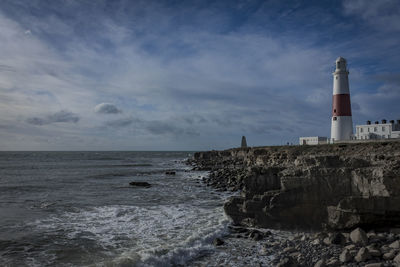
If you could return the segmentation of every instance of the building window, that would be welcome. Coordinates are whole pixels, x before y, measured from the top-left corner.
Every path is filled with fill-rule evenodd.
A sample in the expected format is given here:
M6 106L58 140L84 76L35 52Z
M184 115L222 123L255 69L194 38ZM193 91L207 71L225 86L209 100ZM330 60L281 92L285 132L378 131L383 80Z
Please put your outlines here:
M335 77L337 81L338 77L338 76Z
M377 127L374 127L374 132L378 131L377 130Z
M385 127L383 125L382 127L382 131L385 131Z
M370 130L371 129L367 128L367 131L370 132Z
M363 128L360 128L360 132L363 132Z

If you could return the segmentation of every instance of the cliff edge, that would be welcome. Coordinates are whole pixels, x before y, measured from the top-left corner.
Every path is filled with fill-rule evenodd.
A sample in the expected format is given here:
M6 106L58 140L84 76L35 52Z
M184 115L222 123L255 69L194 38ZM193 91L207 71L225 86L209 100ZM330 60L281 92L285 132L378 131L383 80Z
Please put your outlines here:
M306 146L257 147L195 153L192 162L200 169L212 171L206 183L223 190L241 190L240 196L231 197L224 205L225 212L237 224L269 228L292 229L318 229L322 228L341 229L350 229L355 227L376 228L400 227L400 141L384 142Z

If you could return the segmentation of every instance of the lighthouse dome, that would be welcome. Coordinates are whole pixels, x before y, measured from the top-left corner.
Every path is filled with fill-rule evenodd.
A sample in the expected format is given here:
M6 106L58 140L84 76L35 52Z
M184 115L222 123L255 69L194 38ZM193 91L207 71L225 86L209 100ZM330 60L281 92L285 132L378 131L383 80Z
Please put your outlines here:
M336 60L336 62L344 62L342 61L346 62L346 59L342 58L344 57L339 56Z

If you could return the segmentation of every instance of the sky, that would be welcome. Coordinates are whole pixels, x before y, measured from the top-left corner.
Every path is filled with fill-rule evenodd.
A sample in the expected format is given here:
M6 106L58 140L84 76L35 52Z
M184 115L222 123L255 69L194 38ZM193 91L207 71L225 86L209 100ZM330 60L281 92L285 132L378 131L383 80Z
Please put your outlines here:
M364 124L366 120L400 119L400 0L287 1L283 0L260 1L256 0L199 1L105 0L1 0L0 5L0 150L200 150L225 149L239 146L242 135L246 135L248 146L279 145L298 142L298 136L330 136L332 89L335 59L340 56L347 58L354 125Z

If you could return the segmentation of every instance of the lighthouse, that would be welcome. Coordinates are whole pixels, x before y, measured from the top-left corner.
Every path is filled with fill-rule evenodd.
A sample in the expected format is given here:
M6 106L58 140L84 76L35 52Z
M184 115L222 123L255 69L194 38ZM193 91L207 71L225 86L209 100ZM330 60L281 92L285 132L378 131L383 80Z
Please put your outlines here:
M346 60L342 57L336 58L336 68L333 74L333 95L332 110L331 133L331 138L333 141L344 140L350 140L353 133L353 128L351 108L349 85L348 76L349 73L346 64Z

